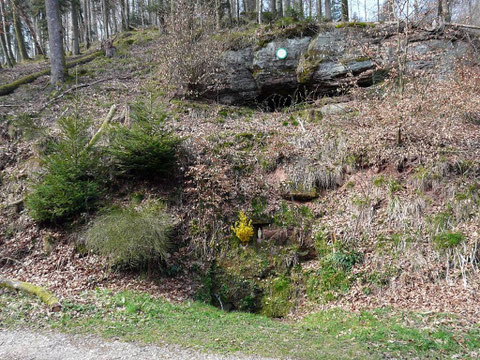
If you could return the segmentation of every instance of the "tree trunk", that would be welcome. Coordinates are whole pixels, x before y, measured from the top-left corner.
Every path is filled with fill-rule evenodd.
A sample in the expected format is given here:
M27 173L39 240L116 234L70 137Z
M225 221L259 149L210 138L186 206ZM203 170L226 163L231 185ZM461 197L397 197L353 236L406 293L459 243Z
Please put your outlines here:
M262 0L257 0L256 4L257 16L257 20L259 24L262 24Z
M323 14L322 13L322 5L321 0L317 0L316 4L317 18L319 20L321 19Z
M117 21L116 12L116 7L112 7L110 10L111 10L111 14L110 14L112 21L110 21L110 25L111 33L112 35L118 33ZM112 22L113 24L113 30L112 27Z
M439 0L439 15L443 20L445 22L451 22L450 3L450 1L448 0Z
M388 19L389 21L393 21L395 18L394 0L387 0L387 5Z
M229 26L232 26L233 23L232 8L231 4L229 0L226 1L226 2L228 18L229 20Z
M250 13L256 12L255 11L256 1L254 0L246 0L245 2L245 6L244 11Z
M331 4L331 0L325 0L325 16L327 20L331 21L332 19Z
M80 53L79 38L79 32L78 15L79 13L77 0L72 0L71 8L72 26L72 54L75 55L79 55Z
M215 10L216 28L218 30L222 29L221 28L222 15L221 0L215 0L214 7L215 5Z
M269 5L270 5L270 9L269 9L272 15L275 16L277 11L276 0L270 0Z
M109 38L109 34L108 23L109 19L108 18L108 13L107 4L106 0L102 0L102 8L103 28L103 38L104 40ZM143 13L142 16L143 18Z
M283 0L277 0L277 12L279 16L285 16L283 9L284 8L283 5Z
M0 36L2 39L2 48L4 45L5 49L5 53L7 61L8 62L10 66L13 66L15 62L9 41L8 34L8 30L9 30L6 24L6 18L5 13L4 2L0 0L0 12L2 23L2 34L0 34Z
M125 2L125 15L126 25L127 31L130 30L130 9L129 0L124 0ZM163 17L163 3L161 3L162 15Z
M34 42L35 46L36 52L41 55L45 55L42 47L39 42L36 31L32 25L28 16L20 5L17 5L17 8L16 8L23 19L25 23L29 30Z
M91 37L91 23L89 6L89 2L88 0L84 0L84 19L85 27L84 40L86 48L87 49L89 49L90 45Z
M120 12L122 28L122 31L128 31L129 29L128 23L127 12L125 1L126 0L120 0Z
M0 35L0 40L1 44L5 57L8 66L13 67L14 63L14 60L10 50L8 46L7 47L7 43L6 30L7 32L6 22L4 14L4 6L3 2L4 1L0 2L0 12L2 23L2 27L0 30L2 32Z
M59 0L45 0L47 21L49 37L51 72L51 77L50 81L52 85L57 86L63 83L66 73L65 56L63 46L63 36L60 15Z
M348 21L349 19L349 13L348 9L349 9L348 5L348 0L341 0L341 20L344 21Z
M13 62L8 53L8 51L5 40L3 34L0 34L0 39L3 52L5 56L6 63L7 63L9 67L13 67Z
M16 39L19 52L20 60L22 61L29 60L28 52L27 51L25 41L22 30L22 25L20 19L19 13L16 2L13 0L11 2L11 4L13 12L13 22L15 34Z

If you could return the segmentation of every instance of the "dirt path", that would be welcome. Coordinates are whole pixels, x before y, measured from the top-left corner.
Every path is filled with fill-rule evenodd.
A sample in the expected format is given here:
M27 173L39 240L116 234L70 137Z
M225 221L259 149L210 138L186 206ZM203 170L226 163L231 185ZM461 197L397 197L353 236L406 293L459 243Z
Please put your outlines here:
M236 356L228 356L204 353L193 350L185 349L174 346L144 346L133 343L126 343L118 341L108 341L92 336L74 336L50 332L38 333L25 330L0 330L0 359L5 360L112 360L129 359L142 360L165 359L188 360L268 360L258 357Z

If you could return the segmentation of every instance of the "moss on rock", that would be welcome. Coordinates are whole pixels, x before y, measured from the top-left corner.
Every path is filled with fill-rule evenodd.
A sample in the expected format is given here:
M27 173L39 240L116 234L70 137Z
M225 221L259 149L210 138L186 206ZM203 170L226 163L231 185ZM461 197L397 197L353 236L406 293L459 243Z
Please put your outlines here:
M325 54L315 49L309 49L300 59L297 69L296 74L297 72L297 79L299 83L304 84L309 83L312 79L314 73L318 67L325 59Z
M374 23L366 22L358 22L355 21L351 22L342 22L334 26L338 29L343 28L362 28L375 27L375 25Z

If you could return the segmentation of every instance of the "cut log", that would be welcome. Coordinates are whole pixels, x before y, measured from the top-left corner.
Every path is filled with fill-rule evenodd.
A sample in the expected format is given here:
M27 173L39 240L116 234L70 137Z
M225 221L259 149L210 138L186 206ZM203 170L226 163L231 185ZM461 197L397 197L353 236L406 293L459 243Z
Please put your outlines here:
M308 202L314 200L316 197L317 199L319 195L315 190L309 191L293 191L293 190L286 193L282 194L282 197L286 200L304 202Z
M61 311L61 305L58 299L53 295L45 289L39 286L26 282L15 280L0 278L0 288L5 288L22 291L32 295L35 295L53 311L56 312Z
M50 69L46 69L41 71L28 75L17 80L11 83L0 86L0 96L8 95L14 91L22 85L30 83L42 76L49 75L50 73ZM89 62L93 60L104 53L102 51L98 51L83 57L78 58L67 63L67 68L69 68Z

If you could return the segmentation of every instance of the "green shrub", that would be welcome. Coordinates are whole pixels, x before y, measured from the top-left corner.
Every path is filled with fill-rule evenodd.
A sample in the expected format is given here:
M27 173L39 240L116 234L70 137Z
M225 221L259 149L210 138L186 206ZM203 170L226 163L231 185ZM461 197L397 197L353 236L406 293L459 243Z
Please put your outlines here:
M344 268L336 266L335 261L325 261L319 273L319 284L323 292L332 291L337 291L339 290L344 291L348 289L350 284L350 280L348 276L348 272Z
M26 198L26 206L31 216L36 220L41 222L58 223L71 218L75 215L95 207L95 202L101 195L101 185L98 180L99 160L94 147L85 148L90 139L88 132L89 122L75 115L59 120L60 134L58 141L51 142L48 152L41 160L45 172L38 182L34 185L32 191Z
M197 292L196 299L213 305L225 310L234 310L250 312L254 313L259 311L261 307L261 301L263 293L257 283L252 279L248 279L240 275L218 266L213 263L202 279L202 283Z
M294 291L293 286L290 279L284 276L280 276L276 278L267 286L266 293L262 301L262 314L271 317L277 318L287 316L294 304L291 298L292 298Z
M320 260L321 267L315 272L308 275L306 283L306 289L307 295L310 300L322 299L326 301L336 300L335 293L345 292L349 289L352 279L350 272L354 265L362 261L362 254L353 250L349 250L343 246L333 245L328 244L326 236L324 232L320 232L317 237L315 246Z
M446 211L437 213L429 219L431 230L434 234L442 233L453 227L455 224L455 218L453 214L451 208Z
M355 251L348 252L340 250L333 253L330 256L326 261L331 264L338 268L340 268L348 272L349 272L354 265L362 260L361 254Z
M459 232L444 232L434 237L434 242L436 246L439 250L443 250L455 247L463 241L465 240L465 236L463 233Z
M115 167L122 174L128 176L138 176L148 178L159 176L167 176L172 173L176 159L177 150L181 140L171 132L164 128L164 122L166 118L166 113L155 107L151 104L147 106L144 102L140 102L132 107L132 119L133 123L131 129L120 125L113 126L111 133L111 143L108 150L111 156Z
M138 211L132 208L127 208L114 210L110 213L97 217L85 235L87 248L108 258L112 266L127 269L151 269L153 265L165 259L171 246L170 235L174 225L171 217L163 211L148 206Z
M328 234L326 231L322 230L316 235L314 244L315 248L317 254L320 259L327 255L327 254L331 252L331 247L329 244Z

